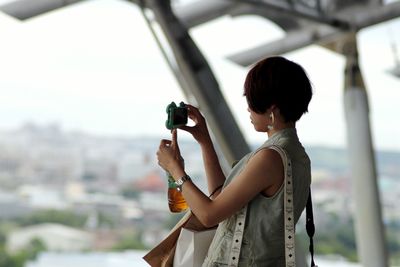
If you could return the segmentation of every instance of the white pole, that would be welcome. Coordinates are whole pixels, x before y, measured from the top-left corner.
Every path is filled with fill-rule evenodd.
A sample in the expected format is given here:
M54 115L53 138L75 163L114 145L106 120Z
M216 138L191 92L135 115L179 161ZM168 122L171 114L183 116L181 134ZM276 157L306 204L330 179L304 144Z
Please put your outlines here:
M346 80L345 84L344 101L345 114L347 127L347 136L352 182L352 194L355 204L354 217L355 215L355 230L358 254L363 267L387 267L388 263L382 219L381 207L378 188L374 154L370 127L369 116L368 99L358 64L357 51L355 40L354 41L354 53L347 54L347 63L345 75Z

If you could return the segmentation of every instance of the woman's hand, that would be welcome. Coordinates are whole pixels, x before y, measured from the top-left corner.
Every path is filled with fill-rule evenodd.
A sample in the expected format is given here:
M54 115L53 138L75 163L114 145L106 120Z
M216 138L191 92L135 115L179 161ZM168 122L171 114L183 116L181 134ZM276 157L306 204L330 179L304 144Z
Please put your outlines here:
M165 139L161 140L159 148L156 154L157 154L158 163L163 169L167 171L176 179L184 175L184 170L183 163L179 147L177 141L177 129L172 129L172 140L167 140Z
M209 142L211 142L211 140L206 123L205 119L198 109L198 108L195 107L191 105L187 104L188 113L188 117L196 124L193 126L183 126L178 129L180 129L184 130L190 133L200 145Z

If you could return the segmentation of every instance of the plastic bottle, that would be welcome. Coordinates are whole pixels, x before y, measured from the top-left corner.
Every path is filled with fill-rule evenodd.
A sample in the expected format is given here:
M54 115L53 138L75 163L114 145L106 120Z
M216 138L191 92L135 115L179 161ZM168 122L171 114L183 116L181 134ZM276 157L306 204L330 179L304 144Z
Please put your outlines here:
M174 180L172 176L167 172L168 184L168 203L170 211L175 213L182 212L188 209L188 205L185 200L181 192L178 191Z

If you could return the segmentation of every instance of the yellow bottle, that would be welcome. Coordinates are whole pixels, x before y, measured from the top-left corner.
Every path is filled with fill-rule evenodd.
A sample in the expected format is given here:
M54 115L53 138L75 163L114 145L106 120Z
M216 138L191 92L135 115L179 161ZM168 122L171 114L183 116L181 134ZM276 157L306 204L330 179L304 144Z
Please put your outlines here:
M167 172L168 182L168 203L170 211L175 213L182 212L188 209L188 205L183 196L182 193L177 190L177 187L174 180L172 176Z

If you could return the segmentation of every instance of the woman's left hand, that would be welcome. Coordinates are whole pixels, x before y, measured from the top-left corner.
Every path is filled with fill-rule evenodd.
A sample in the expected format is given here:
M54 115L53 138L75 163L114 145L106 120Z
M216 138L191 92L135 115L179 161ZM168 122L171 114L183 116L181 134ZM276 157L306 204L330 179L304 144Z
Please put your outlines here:
M162 168L170 173L174 178L179 177L184 170L183 165L182 159L177 141L177 129L172 129L172 140L167 140L165 139L161 140L159 148L157 154L158 163Z

